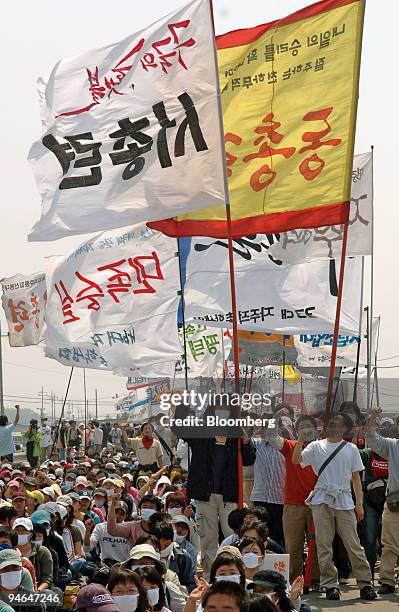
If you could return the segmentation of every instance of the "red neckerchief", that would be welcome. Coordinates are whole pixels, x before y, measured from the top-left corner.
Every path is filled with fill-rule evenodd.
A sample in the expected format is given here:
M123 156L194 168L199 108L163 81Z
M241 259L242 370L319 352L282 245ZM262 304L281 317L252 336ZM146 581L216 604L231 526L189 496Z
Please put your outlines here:
M147 438L143 436L142 439L143 446L148 450L152 445L154 440L151 436L151 438Z

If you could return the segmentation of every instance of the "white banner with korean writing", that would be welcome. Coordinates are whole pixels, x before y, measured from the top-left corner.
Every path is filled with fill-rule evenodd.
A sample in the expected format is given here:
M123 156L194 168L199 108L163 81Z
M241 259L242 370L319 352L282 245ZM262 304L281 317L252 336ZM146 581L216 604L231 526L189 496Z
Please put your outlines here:
M347 256L367 255L371 254L372 247L373 215L372 186L372 153L355 155L353 165L347 251ZM287 263L295 264L312 261L319 259L336 258L341 256L344 225L337 225L311 229L297 229L281 233L279 241L270 248L270 253L275 257Z
M180 346L177 330L179 275L175 241L141 225L102 233L86 241L69 256L49 258L47 275L48 295L45 338L48 351L60 355L59 349L68 349L69 344L89 343L111 369L151 365L157 362L174 360L180 353ZM63 359L68 352L62 351Z
M29 158L42 200L42 215L28 236L31 241L55 240L64 236L121 227L133 223L161 219L225 202L223 182L223 155L219 129L220 121L217 99L217 69L214 50L214 40L209 0L194 0L184 7L118 43L89 51L81 55L59 61L54 68L42 96L42 115L45 133L31 148Z
M8 278L4 278L0 281L3 290L2 299L2 304L8 325L10 346L15 347L34 345L38 344L43 338L43 333L44 315L47 296L46 287L46 278L44 272L27 275L17 274Z
M294 336L294 344L297 351L297 365L300 367L307 367L318 368L329 367L331 360L333 338L333 334L305 334ZM339 335L338 340L336 360L336 367L355 367L357 362L357 355L359 349L359 364L360 368L367 366L367 331L365 318L362 319L362 333L360 337L360 348L359 346L359 335ZM372 333L370 334L372 345L371 351L372 357L372 361L374 362L377 339L379 328L379 318L375 317L373 320Z
M222 377L225 363L231 349L231 335L228 331L217 329L200 324L186 324L185 328L187 361L187 370L189 378L198 377ZM184 376L185 368L185 357L183 352L181 359L176 365L175 375L178 379ZM184 339L183 328L179 328L179 335L181 346L184 352Z
M338 290L340 260L320 261L295 266L282 264L269 256L268 251L274 237L259 235L234 240L235 275L239 329L289 334L312 333L332 333L334 325ZM186 281L185 288L186 320L218 327L232 327L232 321L227 241L201 237L192 239L186 262ZM362 269L361 258L348 258L346 262L345 277L340 323L341 333L356 334L359 329Z

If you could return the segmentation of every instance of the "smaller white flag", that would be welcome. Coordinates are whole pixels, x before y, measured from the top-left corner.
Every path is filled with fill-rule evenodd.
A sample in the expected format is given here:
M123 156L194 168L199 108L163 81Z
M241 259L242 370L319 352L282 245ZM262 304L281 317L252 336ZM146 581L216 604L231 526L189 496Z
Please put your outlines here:
M45 307L47 298L46 283L46 278L44 272L27 275L18 274L8 278L4 278L0 281L3 290L2 303L8 325L10 346L17 347L36 345L42 340Z
M355 156L352 173L351 199L350 206L347 249L347 257L371 254L372 244L372 157L370 152ZM285 263L294 264L309 262L319 259L341 258L344 226L338 225L309 229L296 229L280 234L280 240L269 248L269 254L275 258Z

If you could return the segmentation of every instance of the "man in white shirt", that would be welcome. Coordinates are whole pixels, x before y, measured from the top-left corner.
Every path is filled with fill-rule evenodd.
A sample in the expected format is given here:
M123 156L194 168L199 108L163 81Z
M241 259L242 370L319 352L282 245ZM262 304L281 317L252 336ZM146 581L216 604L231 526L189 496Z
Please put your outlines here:
M363 498L360 474L364 468L358 448L353 443L346 443L321 473L314 490L305 502L311 506L315 530L318 559L321 573L320 585L326 588L326 599L340 600L340 592L338 586L338 574L333 562L332 542L336 531L341 538L347 551L360 591L360 596L368 601L378 598L371 584L372 574L357 533L357 521L364 519ZM343 441L343 436L347 429L346 414L337 414L330 418L327 428L327 439L312 442L303 449L304 439L300 436L292 457L293 464L301 463L301 467L311 466L316 475L326 460ZM351 490L352 483L357 505L353 503Z
M41 434L40 444L41 450L41 460L42 462L49 458L52 443L51 436L51 428L47 422L47 418L43 417L41 420L41 426L38 430L39 434Z
M106 522L95 524L91 517L85 521L84 551L89 552L94 549L99 544L101 560L103 563L108 561L113 563L126 561L129 556L130 546L127 538L116 536L111 536L108 532ZM127 513L127 507L126 503L122 501L117 501L115 508L116 523L121 524L125 520Z
M103 431L99 426L99 422L97 421L93 421L93 424L94 428L92 434L93 432L93 443L94 453L96 454L100 454L102 449L103 435Z

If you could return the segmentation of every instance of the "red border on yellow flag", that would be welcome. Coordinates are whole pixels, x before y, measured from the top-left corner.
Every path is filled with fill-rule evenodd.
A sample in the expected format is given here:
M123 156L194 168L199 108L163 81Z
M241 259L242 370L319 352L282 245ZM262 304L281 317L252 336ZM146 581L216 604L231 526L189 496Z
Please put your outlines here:
M248 29L236 30L217 37L218 58L232 222L232 237L256 233L287 231L298 228L311 228L344 223L347 219L354 145L364 8L364 0L322 0L282 19ZM216 237L227 237L225 206L219 206L148 224L153 228L172 236L198 235Z

